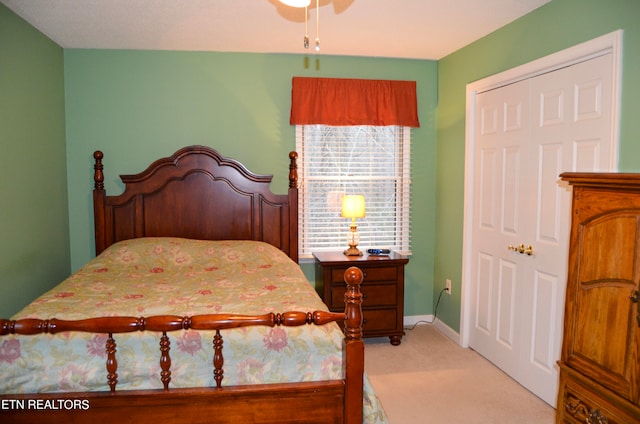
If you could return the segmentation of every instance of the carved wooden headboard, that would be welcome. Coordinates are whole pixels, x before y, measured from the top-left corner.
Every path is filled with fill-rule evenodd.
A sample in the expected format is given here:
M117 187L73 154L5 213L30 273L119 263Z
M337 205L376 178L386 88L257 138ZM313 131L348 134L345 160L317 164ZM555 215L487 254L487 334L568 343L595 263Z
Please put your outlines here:
M223 157L214 149L204 146L189 146L179 150L171 156L154 161L147 169L138 174L119 176L126 187L122 194L108 197L104 188L103 154L100 150L95 152L94 178L95 186L93 191L96 255L115 242L131 238L168 236L212 240L260 240L276 246L297 262L298 258L298 201L296 152L289 153L289 185L288 194L281 195L272 193L269 186L273 175L260 175L250 172L238 161Z

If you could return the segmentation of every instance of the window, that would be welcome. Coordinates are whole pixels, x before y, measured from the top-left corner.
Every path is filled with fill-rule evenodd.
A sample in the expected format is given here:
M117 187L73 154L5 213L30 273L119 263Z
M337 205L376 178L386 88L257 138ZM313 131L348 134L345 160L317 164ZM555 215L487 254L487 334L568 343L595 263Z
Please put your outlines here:
M346 237L349 230L349 218L341 218L341 202L343 194L361 194L365 196L366 218L357 219L361 250L370 247L389 248L406 254L410 254L410 128L401 126L333 126L321 125L297 125L296 130L296 149L299 155L300 173L299 229L300 257L310 257L312 252L343 249L347 246Z
M341 217L342 196L346 194L365 195L366 216L356 221L360 237L359 248L364 249L370 247L389 248L406 254L410 254L410 129L418 126L416 81L401 81L295 77L292 81L292 99L290 123L296 126L296 149L299 155L299 226L300 258L308 257L315 251L344 249L347 245L346 238L349 228L349 219Z

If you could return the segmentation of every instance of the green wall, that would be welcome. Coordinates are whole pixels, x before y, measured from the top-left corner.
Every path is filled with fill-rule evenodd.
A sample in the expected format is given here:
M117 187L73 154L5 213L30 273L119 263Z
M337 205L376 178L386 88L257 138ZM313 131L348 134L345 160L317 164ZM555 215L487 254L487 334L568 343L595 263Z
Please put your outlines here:
M619 29L623 29L623 68L619 165L621 171L640 172L640 127L637 122L637 116L640 112L640 83L637 69L640 69L640 0L555 0L509 25L440 60L438 64L437 147L436 246L434 262L434 295L444 287L445 277L453 280L453 296L444 296L438 311L438 317L456 331L460 328L463 214L465 119L466 84L534 60Z
M63 72L63 50L0 3L0 195L2 199L0 203L0 318L8 318L40 294L52 287L69 274L69 234L66 179Z
M311 76L416 80L417 84L421 127L413 131L412 156L413 259L407 268L405 312L409 315L430 314L432 309L435 206L435 107L437 99L437 65L435 61L293 55L195 52L81 50L65 50L65 78L68 176L72 269L76 269L92 257L94 250L92 206L92 152L97 149L104 151L105 185L108 193L119 194L124 188L117 183L118 175L141 172L154 158L168 155L184 145L201 144L216 148L221 154L238 159L256 173L274 173L273 191L285 193L288 181L288 152L295 149L295 130L289 123L291 80L293 76ZM304 273L313 281L312 264L303 264Z

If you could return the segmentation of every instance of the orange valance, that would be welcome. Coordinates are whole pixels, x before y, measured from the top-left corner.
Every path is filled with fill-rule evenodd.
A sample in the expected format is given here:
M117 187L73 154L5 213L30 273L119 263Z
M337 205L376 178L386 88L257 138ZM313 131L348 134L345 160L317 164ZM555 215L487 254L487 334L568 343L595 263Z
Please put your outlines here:
M376 80L327 78L293 77L292 82L292 101L290 121L291 125L307 125L320 124L336 126L363 125L385 126L392 125L415 127L419 127L417 108L416 81Z

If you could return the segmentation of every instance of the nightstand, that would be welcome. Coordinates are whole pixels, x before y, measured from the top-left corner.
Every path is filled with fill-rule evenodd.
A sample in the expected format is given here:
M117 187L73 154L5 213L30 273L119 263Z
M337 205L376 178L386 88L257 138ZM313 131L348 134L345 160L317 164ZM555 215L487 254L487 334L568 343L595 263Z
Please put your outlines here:
M344 296L346 289L344 281L344 273L350 266L357 266L363 271L364 279L361 285L361 290L363 294L363 329L364 337L380 337L389 336L391 345L399 345L404 334L403 327L404 295L404 267L409 261L408 257L393 252L387 256L376 256L364 254L364 256L347 256L340 252L322 252L313 254L315 261L316 289L331 312L344 312Z

